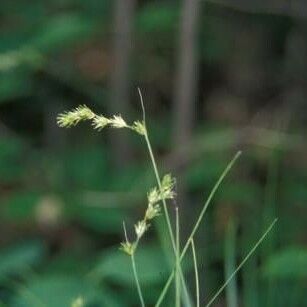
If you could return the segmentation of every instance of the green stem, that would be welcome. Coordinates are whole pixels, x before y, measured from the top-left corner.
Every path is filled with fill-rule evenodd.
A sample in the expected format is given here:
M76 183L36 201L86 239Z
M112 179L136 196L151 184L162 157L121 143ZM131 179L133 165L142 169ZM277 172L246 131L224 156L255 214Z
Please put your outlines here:
M225 288L233 278L246 262L252 255L265 238L274 226L277 221L277 218L276 218L267 229L265 232L253 247L242 261L235 270L228 278L224 283L218 290L215 294L205 306L206 307L208 307L212 305L212 304L215 300Z
M145 305L141 289L137 273L135 261L134 255L132 253L131 258L131 259L133 271L134 276L137 288L137 290L141 304L142 307L145 307Z
M192 238L191 243L192 250L193 256L193 260L195 273L195 277L196 293L196 307L200 307L200 303L199 286L199 282L198 267L197 262L196 251L194 241Z
M142 94L139 88L138 89L139 95L141 103L143 115L143 122L145 130L144 136L149 154L158 186L159 190L161 191L162 189L160 177L157 166L155 158L153 152L150 140L148 135L146 123L146 116L144 104ZM166 201L163 197L162 201L164 213L171 242L171 243L175 257L176 257L176 245L172 227L171 225L169 213L167 207ZM191 305L189 299L189 297L187 289L182 270L180 265L179 270L180 278L181 278L183 285L185 291L186 297L185 299L188 307Z
M238 158L239 158L241 154L240 150L229 163L221 175L211 191L207 200L198 218L188 239L184 247L180 257L180 261L182 261L193 238L202 220L204 215L208 208L215 194L223 180L229 172ZM155 306L157 307L160 306L174 277L174 272L173 270L167 281L161 293Z
M176 302L175 306L178 307L180 307L180 252L179 233L179 218L178 207L176 207L176 279L175 277L176 283L175 282L176 292Z
M138 87L138 91L141 103L143 115L143 122L145 130L144 136L149 154L158 186L158 187L160 191L162 190L160 177L157 166L154 156L151 144L149 138L147 130L146 121L145 109L142 94L139 88ZM167 224L168 230L172 245L175 256L176 254L176 246L172 228L168 211L165 199L163 198L162 200L163 208Z
M154 171L159 190L162 190L161 182L158 170L155 159L153 153L150 141L148 135L146 126L144 121L145 129L145 138L150 157ZM169 236L171 240L173 251L176 258L176 244L171 224L170 219L169 213L167 207L166 201L164 198L162 199L163 209L167 225ZM182 270L180 265L179 270L179 274L182 281L186 296L186 300L189 307L191 305L189 301L188 292L185 282Z
M145 124L145 129L146 131L144 136L150 157L151 161L154 171L159 190L161 191L162 189L161 182L158 170L155 159L153 153L150 141L148 135L146 126ZM170 219L169 213L167 207L165 199L163 198L162 200L163 208L167 224L169 234L174 252L176 255L176 247L175 240L171 224Z

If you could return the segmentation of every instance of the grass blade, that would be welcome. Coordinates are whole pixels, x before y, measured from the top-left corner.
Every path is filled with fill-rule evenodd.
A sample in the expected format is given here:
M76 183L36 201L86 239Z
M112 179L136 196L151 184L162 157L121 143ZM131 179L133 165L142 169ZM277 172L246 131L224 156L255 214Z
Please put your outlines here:
M176 264L175 277L176 299L175 305L176 307L180 307L180 252L179 233L179 218L178 207L176 207Z
M191 243L192 250L193 256L193 260L195 273L195 277L196 293L196 307L200 307L200 303L199 286L199 280L198 269L197 262L196 251L194 243L194 241L192 238Z
M233 278L243 266L250 257L251 257L258 247L266 237L268 234L272 229L276 223L277 222L277 218L276 218L267 229L261 237L256 243L245 257L241 262L236 269L228 278L225 282L218 290L215 294L205 306L206 307L208 307L212 305L212 304Z
M241 155L241 151L240 151L236 153L236 154L233 158L229 163L215 184L208 197L207 200L204 205L189 237L184 247L180 257L180 261L182 261L193 238L195 234L198 229L203 217L207 210L220 185L235 163L240 156ZM159 297L155 306L159 307L163 301L163 300L174 277L174 270L173 270L166 283Z

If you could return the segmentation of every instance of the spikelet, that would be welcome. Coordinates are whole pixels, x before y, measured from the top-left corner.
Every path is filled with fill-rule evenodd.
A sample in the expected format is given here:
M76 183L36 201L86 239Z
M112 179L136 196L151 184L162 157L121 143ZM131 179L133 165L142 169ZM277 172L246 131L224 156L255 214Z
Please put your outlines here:
M81 121L89 120L94 119L95 115L86 105L82 105L71 111L65 112L58 115L57 120L57 124L61 127L69 128L70 127L75 126Z
M99 131L100 131L110 123L110 120L102 115L98 115L93 118L92 123L93 128Z
M113 118L109 119L110 123L113 128L127 128L129 127L122 117L120 116L122 115L114 115Z

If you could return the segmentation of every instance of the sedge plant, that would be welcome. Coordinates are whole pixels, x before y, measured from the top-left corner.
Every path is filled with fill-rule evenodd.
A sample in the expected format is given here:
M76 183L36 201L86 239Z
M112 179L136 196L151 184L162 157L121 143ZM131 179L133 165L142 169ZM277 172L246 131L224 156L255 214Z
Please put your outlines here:
M207 210L213 198L224 179L240 156L241 152L236 153L234 157L226 167L211 191L203 207L187 240L182 249L180 246L180 228L178 207L176 213L175 230L173 229L167 205L167 201L175 198L175 194L174 190L175 180L170 173L161 177L158 170L157 164L151 144L146 123L145 110L141 91L138 88L143 114L143 118L141 121L137 120L130 124L125 121L121 115L114 115L110 117L103 115L94 113L88 106L82 105L70 111L58 115L57 120L57 124L61 127L69 128L75 126L79 123L85 121L89 121L94 129L100 132L103 128L110 127L116 129L128 129L142 137L144 139L155 177L157 186L150 189L147 195L147 203L143 217L134 226L135 237L131 240L127 234L125 223L123 224L125 239L121 244L120 248L131 260L131 264L140 303L140 306L145 307L146 305L141 285L139 281L135 256L141 240L149 228L155 218L163 214L165 219L171 246L174 256L174 266L156 302L155 307L159 307L163 301L173 280L175 281L175 295L174 306L180 307L182 303L182 290L186 290L186 285L181 263L191 245L195 270L196 290L196 307L200 306L200 287L199 284L197 262L194 237ZM225 282L212 297L207 304L201 304L203 306L209 307L216 299L255 251L271 230L276 222L276 218L268 228Z

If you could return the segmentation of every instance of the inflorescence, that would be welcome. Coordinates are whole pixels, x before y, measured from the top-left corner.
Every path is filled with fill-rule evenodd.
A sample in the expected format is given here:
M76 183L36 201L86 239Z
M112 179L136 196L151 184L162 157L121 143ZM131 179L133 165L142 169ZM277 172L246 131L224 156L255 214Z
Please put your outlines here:
M145 135L146 131L144 122L136 121L131 125L128 125L123 118L119 115L115 115L110 118L104 117L106 116L96 114L90 109L85 105L81 105L75 109L58 115L57 120L57 124L61 127L69 128L75 126L82 121L91 121L94 129L100 131L104 128L108 126L115 128L127 128L132 130L136 132L141 135Z
M130 242L127 236L125 227L124 229L125 233L125 242L121 242L121 250L131 256L134 254L138 245L139 241L148 229L151 221L160 214L161 208L159 203L163 200L172 199L175 197L174 187L175 183L175 180L169 173L162 178L160 189L156 187L150 190L147 196L147 207L143 219L137 222L134 227L136 237L134 241ZM90 121L95 130L100 131L107 126L118 129L123 128L127 128L141 135L146 136L147 132L145 122L138 121L134 121L132 125L128 125L121 115L114 115L113 117L109 118L102 115L97 115L85 105L81 105L75 109L58 115L57 120L57 124L61 127L69 128L75 126L82 121Z
M159 216L161 212L161 208L159 202L163 201L161 200L173 199L176 193L173 191L175 183L175 179L169 174L168 174L163 177L161 184L161 190L155 187L149 192L147 197L148 201L147 209L146 210L143 219L139 221L135 224L135 230L136 238L134 242L130 242L126 235L126 241L121 243L121 249L129 255L133 255L138 245L139 241L144 234L148 229L150 227L150 223L155 217Z

